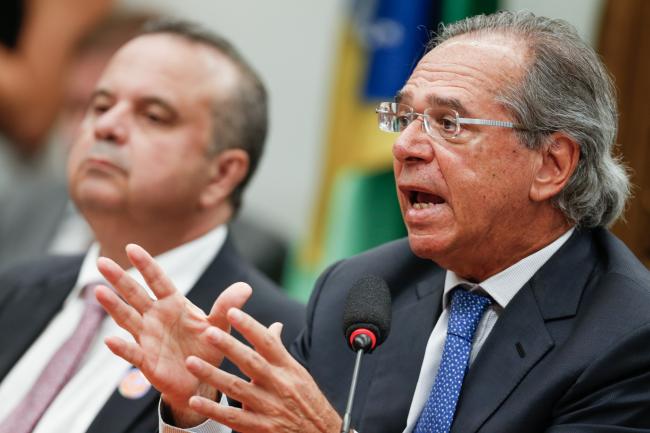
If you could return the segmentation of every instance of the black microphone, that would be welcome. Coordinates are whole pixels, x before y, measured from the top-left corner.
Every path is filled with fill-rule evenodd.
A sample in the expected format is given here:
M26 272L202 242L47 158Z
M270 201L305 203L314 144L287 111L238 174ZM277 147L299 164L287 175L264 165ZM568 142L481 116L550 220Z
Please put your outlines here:
M366 353L370 353L378 346L383 343L389 334L391 318L391 295L387 284L382 278L372 275L366 275L355 283L348 294L343 315L343 332L350 348L357 353L346 409L341 428L341 433L349 433L352 407L362 355Z

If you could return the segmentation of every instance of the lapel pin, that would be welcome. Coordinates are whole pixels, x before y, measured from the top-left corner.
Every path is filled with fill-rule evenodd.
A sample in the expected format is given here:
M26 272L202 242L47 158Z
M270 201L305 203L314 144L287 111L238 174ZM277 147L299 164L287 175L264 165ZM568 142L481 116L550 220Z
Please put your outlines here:
M151 385L139 369L131 367L127 372L121 381L118 390L122 396L128 399L138 399L142 397L151 389Z

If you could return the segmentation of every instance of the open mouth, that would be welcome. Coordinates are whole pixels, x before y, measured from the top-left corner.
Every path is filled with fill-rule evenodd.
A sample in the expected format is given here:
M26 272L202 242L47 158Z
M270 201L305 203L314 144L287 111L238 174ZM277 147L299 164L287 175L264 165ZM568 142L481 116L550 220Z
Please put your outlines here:
M446 202L442 197L435 194L419 191L412 190L408 192L408 196L411 206L415 209L426 209Z

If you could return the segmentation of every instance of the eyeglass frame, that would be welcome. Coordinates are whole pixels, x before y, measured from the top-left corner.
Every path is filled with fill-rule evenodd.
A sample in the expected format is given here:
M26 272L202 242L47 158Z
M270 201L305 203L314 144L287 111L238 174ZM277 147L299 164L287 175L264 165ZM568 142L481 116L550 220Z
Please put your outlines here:
M439 134L444 139L455 139L461 131L461 125L467 124L476 125L501 127L520 130L529 130L522 125L508 121L461 117L456 110L449 108L449 112L454 115L456 130L449 138ZM385 105L389 105L395 104L399 106L408 107L411 111L403 116L409 118L409 125L418 117L422 118L425 131L429 135L433 137L431 130L433 129L427 119L432 117L426 113L432 108L425 109L423 113L416 112L414 108L406 104L395 102L381 102L375 110L378 116L379 129L384 132L401 133L404 129L398 131L385 129L381 127L382 124L379 118L380 114L391 114L388 109L382 110Z

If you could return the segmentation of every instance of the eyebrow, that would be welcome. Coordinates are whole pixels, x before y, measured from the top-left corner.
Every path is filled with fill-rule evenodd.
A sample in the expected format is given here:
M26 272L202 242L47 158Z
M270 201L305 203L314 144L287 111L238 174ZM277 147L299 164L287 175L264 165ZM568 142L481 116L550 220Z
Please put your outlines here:
M452 109L456 111L461 115L467 115L468 111L466 107L461 103L459 99L455 98L448 98L432 95L427 98L429 106L438 106L447 107ZM398 103L402 103L404 99L408 99L412 98L412 92L405 90L399 90L395 95L394 100Z
M175 115L177 114L177 111L173 108L171 104L159 97L153 96L149 96L142 98L140 103L144 105L157 105Z
M452 109L456 111L461 115L466 115L467 110L463 104L456 98L446 98L432 95L428 99L431 105L447 107Z
M399 90L395 95L394 97L394 101L398 103L402 102L403 99L411 96L411 92L403 90Z
M147 96L140 99L137 104L141 106L154 105L158 105L163 109L169 112L172 116L177 117L178 113L176 109L168 102L160 97L154 96ZM111 98L114 98L114 95L108 90L99 88L95 90L92 94L90 100L91 101L98 97L103 96Z
M100 96L113 97L113 94L107 90L105 89L100 89L102 88L94 90L89 99L91 101L93 101L96 97Z

